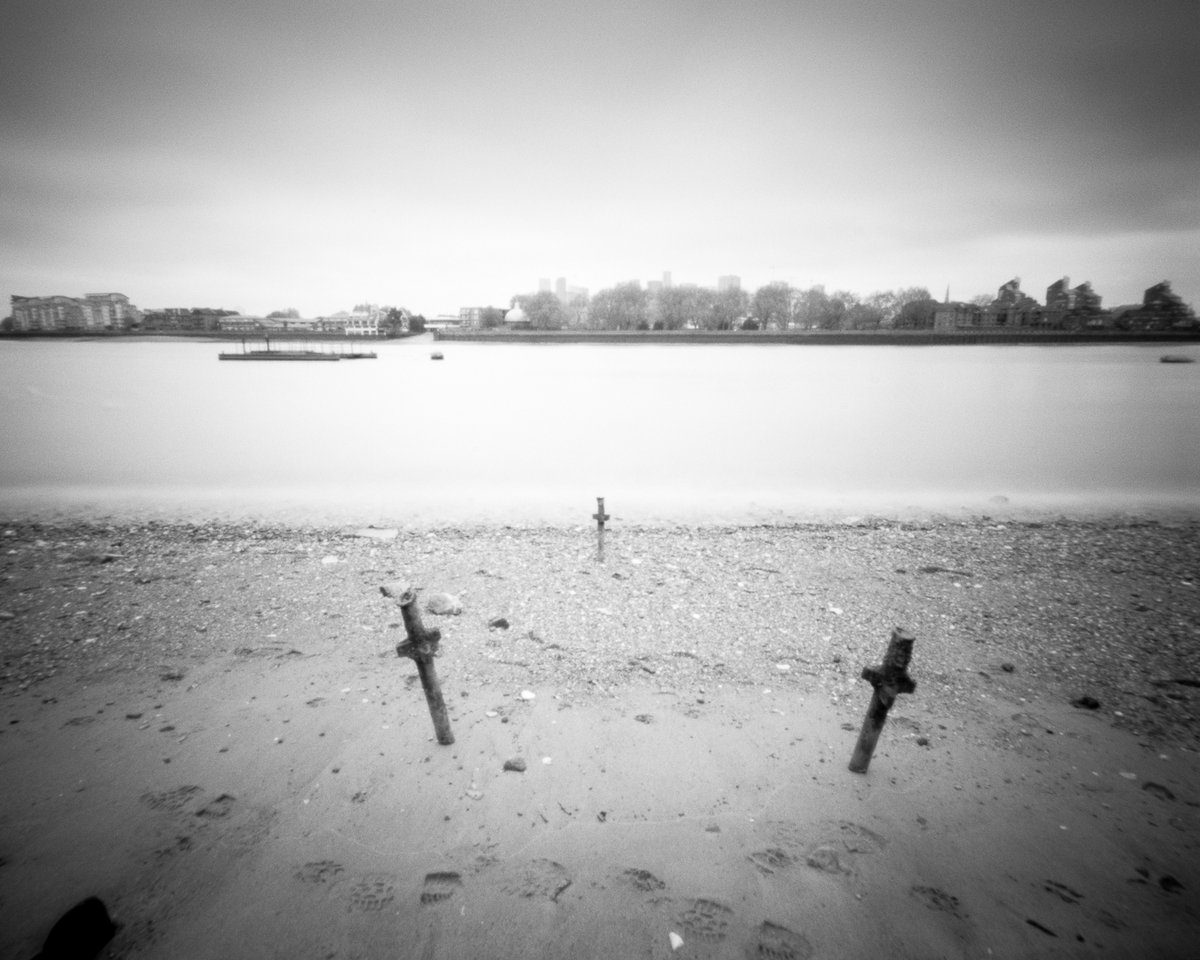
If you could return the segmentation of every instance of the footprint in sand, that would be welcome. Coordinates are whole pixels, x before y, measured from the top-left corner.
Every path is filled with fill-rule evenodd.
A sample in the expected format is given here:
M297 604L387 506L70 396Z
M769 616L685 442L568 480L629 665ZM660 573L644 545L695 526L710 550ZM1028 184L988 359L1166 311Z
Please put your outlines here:
M538 859L517 867L511 871L508 878L502 884L501 889L507 894L528 898L547 899L554 902L573 882L571 876L561 864L547 859Z
M295 874L295 878L303 883L326 884L336 879L344 870L343 866L335 861L327 860L305 863Z
M461 874L454 872L433 872L425 876L420 898L420 903L425 906L439 903L449 899L462 884Z
M621 875L621 879L632 886L637 890L644 893L653 893L666 889L666 884L647 870L636 868L628 868Z
M749 958L762 958L762 960L810 960L814 952L813 947L806 937L787 928L767 921L760 926L756 941L747 953Z
M690 938L707 943L719 943L725 939L729 924L734 915L730 908L716 901L705 899L696 899L691 906L679 915L678 921Z
M222 819L228 817L232 810L235 799L232 795L224 793L196 811L196 816L214 819Z
M770 847L750 854L748 858L761 873L770 875L795 863L795 858L779 847Z
M167 846L155 850L155 857L161 861L166 860L175 855L181 853L185 853L193 849L194 845L194 841L191 836L184 834L182 835L177 835L173 843Z
M823 821L814 829L791 821L773 821L765 825L771 845L749 855L749 859L761 873L769 875L802 861L811 868L830 874L852 874L854 855L869 855L883 851L887 842L883 836L856 822L840 821ZM814 833L818 839L813 841Z
M794 854L803 850L809 843L811 839L811 834L803 825L790 821L768 821L762 825L774 846Z
M372 913L380 911L394 900L395 892L394 876L386 874L377 874L358 877L348 888L348 910L358 912Z
M189 803L195 795L201 792L202 788L195 785L185 785L169 790L143 794L139 800L153 809L176 813Z
M814 847L805 855L805 862L811 868L832 874L839 874L847 871L842 865L839 851L834 845L822 844Z
M782 848L786 852L794 854L812 849L812 838L815 833L819 839L816 845L829 845L840 846L850 853L872 854L882 851L888 843L883 836L864 826L850 821L822 821L816 827L789 821L771 821L764 825L774 847Z
M841 841L846 850L851 853L872 854L882 851L887 842L881 835L859 824L848 821L837 821L836 826Z
M961 911L959 899L935 887L915 885L910 890L910 894L929 908L948 913L959 919L965 919L965 913Z
M1078 904L1082 895L1065 884L1052 880L1046 880L1043 885L1045 891L1055 895L1068 904Z

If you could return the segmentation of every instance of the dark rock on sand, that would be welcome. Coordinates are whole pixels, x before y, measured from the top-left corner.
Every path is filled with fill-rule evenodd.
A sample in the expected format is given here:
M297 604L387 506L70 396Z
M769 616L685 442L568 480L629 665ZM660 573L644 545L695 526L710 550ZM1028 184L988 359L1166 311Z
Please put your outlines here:
M52 927L44 943L43 949L33 960L92 960L116 933L117 928L111 919L103 902L98 897L89 897L65 913Z

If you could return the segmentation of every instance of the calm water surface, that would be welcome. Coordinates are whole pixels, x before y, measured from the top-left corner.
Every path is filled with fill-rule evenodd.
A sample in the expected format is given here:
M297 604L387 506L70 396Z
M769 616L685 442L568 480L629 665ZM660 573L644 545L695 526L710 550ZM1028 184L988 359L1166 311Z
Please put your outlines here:
M221 363L218 344L189 342L29 342L0 344L0 509L7 513L163 514L412 524L468 521L587 522L601 494L614 517L634 522L805 519L846 513L1185 510L1200 511L1200 365L1160 365L1161 346L973 347L443 344L444 362L430 361L430 341L376 344L380 359L334 363ZM1200 359L1200 344L1169 348Z

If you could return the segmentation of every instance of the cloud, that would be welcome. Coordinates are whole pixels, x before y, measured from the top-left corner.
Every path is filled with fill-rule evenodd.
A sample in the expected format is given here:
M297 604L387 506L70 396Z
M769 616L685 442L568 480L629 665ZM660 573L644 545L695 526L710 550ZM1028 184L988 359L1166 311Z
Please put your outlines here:
M1069 259L1116 270L1107 251L1123 247L1122 276L1171 274L1182 291L1200 289L1200 267L1171 252L1197 220L1197 66L1194 4L1049 0L970 5L942 0L896 2L655 2L622 8L578 2L349 2L332 7L285 2L184 4L12 0L0 17L13 53L0 64L0 285L70 293L81 277L110 277L136 300L161 304L212 299L317 312L388 297L425 312L453 311L460 303L503 302L544 275L570 274L592 289L666 269L711 284L719 272L864 290L881 285L998 283L1039 250L1032 272L1054 279Z

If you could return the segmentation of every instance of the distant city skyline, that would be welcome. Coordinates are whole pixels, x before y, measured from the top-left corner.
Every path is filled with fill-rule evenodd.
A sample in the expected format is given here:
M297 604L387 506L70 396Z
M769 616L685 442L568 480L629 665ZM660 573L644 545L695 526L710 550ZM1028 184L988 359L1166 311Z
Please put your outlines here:
M493 326L500 321L524 324L540 329L743 329L738 324L754 322L752 329L854 330L935 328L940 331L991 328L1055 330L1196 331L1196 312L1164 281L1145 289L1140 303L1107 305L1088 281L1072 286L1069 276L1061 277L1046 288L1044 304L1024 290L1018 277L999 285L995 297L981 296L970 302L933 299L927 288L881 291L865 297L846 291L827 292L819 285L802 291L774 281L753 294L739 289L737 276L721 275L716 288L685 285L672 297L672 274L665 270L661 280L631 281L641 292L635 297L621 284L589 301L586 289L569 286L565 277L538 279L538 293L513 296L515 310L488 305L461 306L458 312L416 318L431 326ZM357 335L394 335L399 328L409 329L414 312L385 304L359 303L353 311L306 318L295 308L257 315L210 307L141 308L120 292L81 296L11 297L12 316L4 320L0 333L37 333L213 330L249 332L276 329ZM742 296L730 300L724 293L738 290Z
M520 3L348 0L333 7L283 2L60 4L38 0L9 0L0 19L6 42L0 75L0 298L113 289L149 305L214 305L260 314L291 306L321 316L369 299L432 315L474 304L503 304L548 270L594 292L631 277L657 278L668 265L676 286L736 274L747 291L774 281L860 293L919 286L967 300L1016 275L1040 290L1061 275L1090 279L1109 303L1133 302L1164 278L1187 300L1200 300L1200 21L1192 0L1019 0L969 6L942 0L679 3L657 0L622 7L565 0Z
M367 304L373 307L395 307L428 317L458 316L464 310L492 307L506 309L513 298L534 292L530 290L515 290L505 298L488 303L460 303L452 309L437 312L421 310L406 303L374 299L362 299L326 312L309 312L290 303L277 305L269 310L253 311L211 302L146 304L137 297L126 293L84 294L56 291L11 296L4 316L13 315L12 301L26 298L86 301L117 297L128 301L143 312L185 310L198 308L212 310L229 309L239 314L261 317L276 311L295 310L301 318L331 317L348 314L357 304ZM743 289L739 275L719 274L715 283L675 284L672 270L662 271L660 279L632 279L610 283L599 289L606 289L633 281L652 295L666 287L692 285L716 290ZM993 288L967 297L955 296L948 286L943 294L930 289L931 299L949 302L969 302L984 297L1005 299L1006 291L1023 288L1025 281L1020 277L1011 277ZM1195 305L1186 291L1181 292L1167 277L1146 285L1133 299L1119 301L1108 297L1091 280L1082 283L1111 309L1119 306L1140 304L1147 291L1165 282L1185 304ZM538 277L537 292L553 292L565 304L579 296L587 300L594 291L568 283L567 277ZM1059 275L1044 287L1048 300L1054 291L1069 285L1069 276ZM847 290L865 299L877 291ZM832 293L836 291L823 284L812 284ZM789 282L777 279L760 285ZM746 288L748 294L753 295L756 288ZM796 290L808 289L788 283ZM104 309L106 318L108 307L92 308L83 309ZM1030 286L1035 291L1042 288Z

